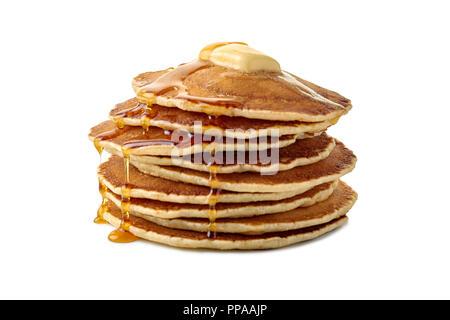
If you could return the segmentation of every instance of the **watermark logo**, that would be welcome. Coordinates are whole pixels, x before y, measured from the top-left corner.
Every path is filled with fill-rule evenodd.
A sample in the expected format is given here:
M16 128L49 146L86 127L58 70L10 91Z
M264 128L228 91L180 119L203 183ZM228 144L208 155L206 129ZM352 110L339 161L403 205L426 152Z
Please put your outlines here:
M175 147L172 151L171 156L173 162L188 161L196 165L239 166L251 166L258 167L262 175L272 175L277 173L279 169L279 149L280 145L278 129L262 129L258 130L228 129L221 131L215 128L203 127L201 120L194 123L194 129L193 133L180 130L174 130L171 134L170 139Z

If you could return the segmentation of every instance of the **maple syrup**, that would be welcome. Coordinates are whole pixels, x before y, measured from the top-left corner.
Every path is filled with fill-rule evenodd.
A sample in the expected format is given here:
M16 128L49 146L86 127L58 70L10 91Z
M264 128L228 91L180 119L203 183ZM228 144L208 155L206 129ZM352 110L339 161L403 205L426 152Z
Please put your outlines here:
M100 141L97 137L95 138L94 139L94 145L99 154L100 158L100 162L101 160L101 159L103 148L100 143Z
M209 208L208 211L208 217L209 221L207 235L208 238L212 239L216 238L217 229L216 220L217 216L216 205L218 202L221 190L218 187L218 182L216 174L217 174L217 166L210 163L208 164L209 168L210 177L209 178L210 192L207 199Z
M107 191L107 187L100 179L99 182L99 190L102 197L102 201L100 206L98 210L97 211L97 216L94 220L94 223L99 224L104 224L108 223L104 218L104 214L108 209L108 200L105 195Z
M137 148L150 146L155 145L175 145L176 141L172 141L171 136L172 138L172 131L168 130L154 130L150 132L148 129L150 125L149 120L147 124L144 119L150 119L148 118L143 118L140 120L145 122L141 123L144 130L141 137L138 137L134 140L130 140L122 144L122 153L126 149L128 153L133 149Z
M137 240L137 237L133 235L133 234L129 232L119 228L114 230L108 235L108 239L113 242L120 243L126 243L133 242Z
M117 112L113 118L116 117L121 117L123 118L128 117L132 117L144 113L146 108L146 105L142 104L138 104L134 106L127 109L122 110L119 112Z
M108 201L106 197L105 196L107 189L106 185L99 179L99 191L101 195L102 199L100 206L97 211L97 215L95 219L94 218L94 223L99 224L105 224L108 222L103 218L104 214L108 209ZM103 148L100 144L100 143L99 139L95 138L94 141L94 145L99 154L100 158L101 163L101 159Z
M233 98L218 98L194 96L190 95L186 87L183 82L188 76L203 69L211 67L212 63L202 60L196 60L189 63L182 64L174 69L168 70L168 72L162 75L151 83L141 88L138 92L142 93L151 94L153 98L151 102L156 104L156 96L161 96L170 92L175 92L175 96L172 97L196 103L201 103L209 105L215 105L235 107L242 105L241 101L235 97Z
M143 116L140 121L141 123L141 125L144 131L144 134L146 131L147 133L150 126L150 118L147 116Z
M125 181L126 181L125 185L129 185L130 181L129 169L130 159L130 149L127 147L123 146L122 149L122 153L124 161L125 177Z
M129 118L139 116L140 118L140 124L146 133L151 125L151 120L157 116L158 112L150 105L139 103L138 104L127 109L122 110L118 112L113 116L113 120L118 128L123 128L125 125L124 118Z
M130 205L131 197L130 174L129 166L130 164L130 149L122 146L122 152L124 160L124 165L125 183L121 189L122 196L121 203L121 213L122 211L121 223L118 229L114 230L109 234L108 239L113 242L122 243L126 243L131 242L137 240L137 237L129 232L131 224L130 219Z
M115 124L117 128L122 129L125 127L124 118L123 116L119 115L113 117L113 121Z
M122 193L121 206L122 216L121 223L118 229L114 230L108 235L108 240L119 243L127 243L137 240L137 237L130 233L129 230L131 225L130 218L130 205L131 197L130 174L129 165L130 167L130 147L124 146L122 148L122 152L124 160L124 165L125 183L122 187ZM94 145L101 157L103 149L100 143L101 141L111 139L122 133L125 126L123 118L125 116L131 116L134 114L138 114L142 108L137 108L137 107L130 110L125 110L123 114L117 115L112 118L116 126L113 130L105 132L96 136L94 139ZM108 211L108 201L105 195L108 189L105 184L100 181L100 193L102 196L102 202L97 212L97 216L93 221L98 224L103 224L108 222L103 218L104 213ZM144 130L147 131L148 127Z
M124 128L120 128L116 126L114 129L101 133L96 135L94 139L94 145L99 153L102 151L103 151L103 147L101 145L101 141L109 140L114 138L118 136L123 132Z

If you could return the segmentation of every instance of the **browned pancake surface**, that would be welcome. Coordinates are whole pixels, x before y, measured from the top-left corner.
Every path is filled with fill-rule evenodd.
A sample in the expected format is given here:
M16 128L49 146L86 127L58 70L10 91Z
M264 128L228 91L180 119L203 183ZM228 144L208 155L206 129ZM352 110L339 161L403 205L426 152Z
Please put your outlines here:
M129 166L130 182L133 187L149 191L157 191L168 194L202 196L208 196L211 188L207 187L172 181L145 174L136 169L132 164ZM121 188L126 183L124 171L124 162L123 158L116 156L111 156L109 160L103 163L99 166L98 173L102 176L115 188ZM235 192L222 191L222 194L231 194Z
M183 83L189 95L204 98L220 98L224 99L229 97L241 103L232 107L244 110L259 110L298 114L300 118L302 115L321 116L325 120L330 115L336 116L345 113L351 107L350 100L335 92L326 89L294 76L300 82L312 89L325 98L339 105L315 99L298 91L287 81L276 73L259 72L255 73L247 73L211 64L189 75L184 79ZM145 86L150 84L163 74L172 71L165 70L163 71L142 73L134 79L134 86L139 97L140 93L145 93ZM171 90L161 95L170 98L176 98L177 90Z
M216 180L220 182L257 184L272 185L298 183L338 174L354 165L356 158L352 151L347 148L340 142L336 140L336 146L327 158L315 163L308 165L296 167L292 169L281 171L273 175L262 175L258 173L248 172L240 173L216 174ZM209 179L210 175L209 173L179 167L167 166L161 166L164 170L168 170L180 174L185 174L200 177L204 179Z

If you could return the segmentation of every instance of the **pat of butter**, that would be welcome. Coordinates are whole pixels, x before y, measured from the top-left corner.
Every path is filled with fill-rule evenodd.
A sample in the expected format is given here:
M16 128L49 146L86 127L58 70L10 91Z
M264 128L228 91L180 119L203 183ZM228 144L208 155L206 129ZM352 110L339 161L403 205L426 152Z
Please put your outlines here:
M213 44L206 47L200 52L199 57L202 60L208 60L217 65L238 70L244 72L256 72L260 71L273 72L282 72L279 63L274 59L261 52L247 46L247 45L239 43L233 43L229 44L225 43L219 43L217 44Z

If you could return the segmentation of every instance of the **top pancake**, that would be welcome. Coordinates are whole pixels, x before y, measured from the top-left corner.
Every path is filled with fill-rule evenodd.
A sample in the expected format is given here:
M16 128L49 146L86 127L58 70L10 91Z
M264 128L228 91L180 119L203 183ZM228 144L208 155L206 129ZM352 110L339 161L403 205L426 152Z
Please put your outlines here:
M186 111L201 112L216 115L237 116L255 119L293 121L319 122L336 118L346 113L351 107L350 100L334 92L318 86L286 72L279 73L263 72L247 73L214 65L204 61L194 61L175 68L154 72L149 72L138 75L133 81L133 86L139 101L150 105L155 104L171 107L177 107Z
M148 125L170 130L179 130L194 133L194 130L201 130L202 134L224 136L241 139L250 139L264 135L277 136L294 134L298 135L321 132L337 122L339 118L318 122L284 121L273 121L254 119L250 119L242 117L217 116L210 116L201 112L191 112L182 110L178 108L171 108L158 105L148 106L134 98L118 104L110 111L109 116L111 120L121 119L125 125L134 126L142 126L148 120Z

